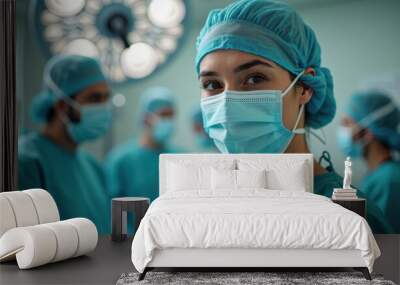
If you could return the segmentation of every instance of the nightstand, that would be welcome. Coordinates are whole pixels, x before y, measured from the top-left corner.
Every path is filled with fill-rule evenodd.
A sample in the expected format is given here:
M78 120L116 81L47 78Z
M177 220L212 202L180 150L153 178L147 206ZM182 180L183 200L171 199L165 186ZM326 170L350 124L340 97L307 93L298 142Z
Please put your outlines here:
M332 199L333 202L340 205L345 208L358 214L364 218L366 217L366 200L361 198L357 198L357 199L348 200L340 199Z
M113 198L111 203L112 209L112 241L123 241L127 239L127 212L131 212L135 213L136 225L136 229L138 228L142 218L143 218L150 204L150 199L143 197L121 197L117 198Z

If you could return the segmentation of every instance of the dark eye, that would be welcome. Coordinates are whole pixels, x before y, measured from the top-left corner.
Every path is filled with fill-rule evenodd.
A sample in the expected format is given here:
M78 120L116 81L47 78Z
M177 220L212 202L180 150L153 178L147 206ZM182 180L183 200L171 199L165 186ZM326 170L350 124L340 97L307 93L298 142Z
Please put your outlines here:
M245 81L245 84L248 85L253 85L261 83L267 80L267 79L264 75L260 74L254 74L249 76L248 76Z
M110 95L109 93L108 93L95 92L89 95L88 101L92 103L96 103L101 102L108 99Z
M223 88L222 84L219 81L215 80L209 80L202 83L202 89L211 91Z

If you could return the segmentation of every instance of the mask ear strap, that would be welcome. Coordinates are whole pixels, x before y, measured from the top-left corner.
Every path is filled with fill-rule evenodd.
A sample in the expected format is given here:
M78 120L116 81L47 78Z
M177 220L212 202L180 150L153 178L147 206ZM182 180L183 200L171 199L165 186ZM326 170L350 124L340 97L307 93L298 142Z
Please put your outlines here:
M44 78L45 82L50 89L54 92L54 94L71 106L73 108L78 111L80 110L80 106L73 100L67 96L66 95L58 86L51 77L50 70L50 69L45 72L46 76Z
M294 126L292 130L293 133L300 134L305 134L305 129L303 128L297 129L297 127L300 121L302 115L304 111L304 106L305 106L303 103L302 105L299 112L297 119Z
M305 70L304 70L300 72L291 83L283 92L281 96L283 97L284 96L289 92L298 81L303 74L304 74Z
M352 133L352 136L356 135L360 133L365 129L368 129L369 125L370 124L376 120L388 114L394 110L395 109L396 109L395 105L391 103L388 103L388 104L384 106L379 109L374 111L362 119L356 124L360 126L359 129ZM353 131L354 127L352 127Z
M358 122L359 125L363 127L368 128L368 125L378 119L390 113L394 110L396 109L395 105L391 103L390 103L371 113L367 116Z

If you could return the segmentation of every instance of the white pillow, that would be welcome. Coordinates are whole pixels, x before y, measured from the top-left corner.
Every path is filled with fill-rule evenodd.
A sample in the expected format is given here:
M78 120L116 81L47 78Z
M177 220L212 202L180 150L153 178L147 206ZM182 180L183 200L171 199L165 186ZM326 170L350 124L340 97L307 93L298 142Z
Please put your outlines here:
M235 190L236 188L236 170L222 169L218 169L212 168L211 173L211 186L212 190Z
M167 165L167 191L174 191L197 190L211 190L211 170L216 168L217 169L235 169L235 160L229 161L215 161L214 163L209 161L198 161L194 162L186 161L181 161L169 162Z
M260 170L235 170L236 174L237 188L267 188L267 171L264 169Z
M267 171L268 188L274 190L281 190L306 191L307 189L307 185L306 181L305 170L303 166L299 166L299 167L287 172L276 169Z
M267 189L278 190L307 191L310 187L309 172L307 161L301 160L280 159L271 161L265 160L248 160L246 161L242 160L238 160L238 166L239 170L260 170L265 169L267 174Z
M213 168L211 172L211 188L214 190L238 190L242 188L266 188L267 184L266 175L266 170L253 170L249 171L243 170L215 169Z
M209 188L209 179L206 179L207 173L207 168L202 167L186 166L180 164L170 163L168 167L168 173L169 173L167 181L168 183L168 189L172 191L182 191L196 189L205 189Z

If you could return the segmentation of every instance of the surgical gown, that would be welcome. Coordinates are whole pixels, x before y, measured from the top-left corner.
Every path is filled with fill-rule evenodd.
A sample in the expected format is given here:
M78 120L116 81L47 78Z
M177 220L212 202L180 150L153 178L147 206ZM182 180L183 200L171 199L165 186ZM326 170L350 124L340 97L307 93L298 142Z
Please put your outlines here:
M134 141L130 141L117 147L110 153L106 161L106 169L107 185L109 193L112 197L131 196L147 197L152 201L159 196L159 155L162 153L175 153L179 151L170 147L166 147L162 149L151 149L140 145Z
M377 168L366 175L361 184L360 191L360 196L367 198L367 219L374 233L393 234L400 234L400 161L391 161L391 160L383 163Z
M331 198L332 194L334 188L342 188L343 184L343 178L336 173L336 172L332 170L322 174L314 176L314 193L317 194L325 196Z
M105 185L105 179L103 170L96 160L88 153L81 149L72 152L66 150L41 134L37 133L32 133L21 138L19 142L19 151L18 155L19 165L19 189L42 188L48 191L55 200L59 210L61 219L67 219L77 217L82 217L90 219L96 226L99 233L110 233L110 200L108 197Z

